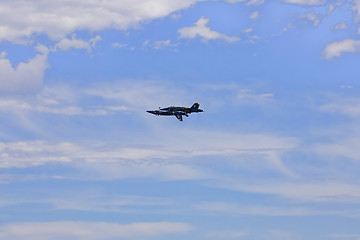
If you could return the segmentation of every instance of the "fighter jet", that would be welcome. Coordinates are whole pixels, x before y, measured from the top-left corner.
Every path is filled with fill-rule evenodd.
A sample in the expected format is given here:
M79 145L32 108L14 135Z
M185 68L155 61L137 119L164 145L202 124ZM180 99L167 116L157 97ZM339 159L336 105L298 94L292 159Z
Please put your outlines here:
M190 108L186 107L180 107L172 106L164 108L160 108L159 106L159 110L150 111L146 111L149 113L160 116L169 116L174 115L179 121L183 121L182 115L183 116L184 114L187 118L188 116L188 114L195 113L203 112L203 110L201 109L199 109L199 103L194 103Z

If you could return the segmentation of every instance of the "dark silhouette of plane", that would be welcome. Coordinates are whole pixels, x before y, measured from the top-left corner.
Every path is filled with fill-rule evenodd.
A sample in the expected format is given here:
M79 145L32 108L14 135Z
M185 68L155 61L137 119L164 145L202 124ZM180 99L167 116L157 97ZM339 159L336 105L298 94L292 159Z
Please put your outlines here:
M159 106L159 110L150 111L146 111L149 113L160 116L169 116L174 115L179 121L183 121L182 117L184 114L187 118L188 116L188 114L195 113L203 112L203 110L201 109L199 109L199 103L194 103L190 108L186 107L180 107L172 106L164 108L160 108Z

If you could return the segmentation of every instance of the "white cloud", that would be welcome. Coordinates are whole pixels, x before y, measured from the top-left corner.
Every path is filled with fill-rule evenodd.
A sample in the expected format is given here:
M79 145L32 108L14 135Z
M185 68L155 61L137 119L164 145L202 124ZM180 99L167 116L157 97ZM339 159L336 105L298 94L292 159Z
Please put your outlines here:
M260 12L256 11L254 12L250 15L250 19L254 20L258 19L259 15L259 13Z
M305 5L311 6L318 5L322 5L326 3L326 0L283 0L283 2L292 4Z
M81 145L67 142L57 143L51 143L44 141L32 141L30 142L16 142L6 143L0 142L0 155L2 159L0 163L0 168L23 168L39 166L50 164L61 164L78 170L76 174L71 176L62 176L74 179L80 178L95 179L115 179L132 178L137 177L142 178L149 177L158 179L169 180L199 179L207 177L205 171L198 170L192 166L177 162L181 155L177 150L166 149L136 148L126 148L103 149L103 146L91 145ZM168 159L174 160L168 163Z
M133 109L137 111L140 109L145 110L153 108L154 106L158 107L165 103L181 103L188 102L191 98L191 96L188 96L183 88L177 88L170 86L165 82L149 81L126 80L113 84L104 84L90 88L84 92L91 96L96 96L101 97L105 99L111 100L115 100L121 104L129 107L129 109ZM150 41L144 42L145 46L150 44ZM189 100L185 99L189 98Z
M10 61L7 57L7 53L4 51L0 53L0 92L6 93L25 92L30 92L41 89L45 71L48 66L48 55L50 51L64 50L68 50L72 48L81 49L85 49L89 51L95 46L97 42L101 40L101 36L97 36L89 40L88 42L78 39L77 40L74 34L71 39L65 38L58 42L55 46L50 49L44 45L40 45L35 46L35 50L39 53L35 57L30 59L26 62L22 62L17 65L14 68Z
M239 91L238 89L237 99L239 103L248 103L252 104L257 103L262 103L270 101L274 99L274 94L270 93L260 93L260 94L251 89L240 89Z
M349 53L353 53L360 52L360 40L346 39L345 40L334 42L327 44L325 48L322 53L324 57L328 60L330 60L334 58L334 57L338 57L347 52Z
M247 1L245 0L225 0L226 2L231 3L235 3Z
M219 239L239 239L248 235L250 234L245 231L216 231L218 232L213 231L208 234L208 236L211 240L212 238Z
M116 193L112 193L104 195L104 191L98 191L91 187L90 188L84 187L81 191L68 189L64 192L59 192L55 189L51 190L44 194L34 195L30 196L23 192L19 192L3 195L0 200L0 207L29 204L34 204L45 205L52 208L54 210L70 210L95 212L130 213L163 213L167 213L176 211L175 209L179 202L170 198L130 195L120 195ZM55 175L53 178L58 180L63 178ZM17 181L21 181L25 179L17 179ZM23 173L21 176L25 176Z
M264 0L247 0L249 1L245 4L248 5L261 5L266 1ZM224 0L229 3L235 3L248 1L246 0Z
M326 13L326 17L329 17L336 8L340 7L346 3L346 1L342 0L340 0L336 2L329 5L329 6Z
M329 237L335 239L359 239L360 236L357 234L341 233L332 233L334 234L329 234Z
M290 23L285 27L283 28L282 32L286 32L290 30L291 29L295 28L295 26L291 23Z
M163 235L172 234L181 234L189 231L193 228L189 224L177 222L151 222L139 223L123 224L103 222L44 222L40 223L34 222L36 223L16 223L0 226L0 239L12 240L13 239L87 239L91 240L104 239L115 239L113 238L121 239L125 238L129 239L150 238L155 238Z
M176 46L176 44L172 44L171 41L172 40L158 40L160 41L155 41L154 44L154 49L158 49L158 50L160 49L172 47Z
M73 144L64 142L64 143L55 144L51 144L43 141L34 141L30 142L18 142L6 143L0 142L0 153L2 160L0 164L0 168L25 167L38 166L43 165L50 162L69 162L72 160L70 154L79 151L80 149L79 147Z
M335 9L335 8L334 4L330 4L327 10L326 17L329 17L331 14Z
M90 52L93 47L95 47L97 42L101 40L101 37L98 35L87 42L83 40L79 39L77 39L75 34L73 34L71 38L72 39L66 38L65 38L59 41L52 50L54 51L61 50L66 51L72 48L79 49L84 49Z
M326 104L321 106L320 109L321 111L325 111L334 113L339 114L344 114L352 117L356 117L360 116L360 99L358 98L350 98L346 99L342 99L335 102Z
M120 43L117 42L113 42L112 45L113 48L124 48L128 46L128 44Z
M179 139L169 138L157 143L162 145L156 148L150 147L137 148L133 147L116 147L113 149L106 149L90 145L79 145L71 143L60 143L54 144L44 141L17 142L9 143L0 143L0 151L6 159L1 163L0 167L4 168L9 167L23 167L44 164L51 161L71 161L82 160L93 163L100 162L116 162L121 159L126 160L169 159L184 159L199 156L231 156L253 154L261 156L265 154L270 156L274 153L286 151L296 146L296 140L289 138L283 138L264 135L252 134L245 134L241 135L228 133L216 132L206 132L190 131L184 131ZM194 146L186 140L186 136L190 137L199 142L203 142L203 146ZM188 153L183 156L183 152ZM177 146L175 148L169 146ZM212 139L211 141L206 139Z
M348 158L356 161L360 161L360 153L358 150L360 142L360 138L356 137L349 137L344 139L340 139L333 143L323 144L319 144L319 145L315 147L315 151L323 155L330 156L339 156Z
M340 88L345 89L351 89L354 87L350 85L341 85Z
M245 33L249 33L253 31L253 28L246 28L248 29L244 29L243 32Z
M149 40L145 40L143 44L143 47L150 47L156 50L167 49L172 49L174 50L177 45L178 47L178 44L170 42L172 41L170 40L160 40L152 42Z
M72 192L67 191L65 197L63 192L59 197L46 199L46 197L42 196L37 199L32 200L28 199L19 201L9 199L4 202L3 206L7 206L15 203L16 204L30 203L45 204L50 206L54 206L55 209L63 210L67 210L109 212L129 212L133 211L137 212L142 211L149 213L150 212L156 212L160 209L155 210L152 208L161 206L165 212L174 206L174 200L164 198L150 197L137 196L111 195L103 196L103 193L94 194L93 189L90 194L88 191Z
M27 43L32 36L38 34L45 34L54 40L60 40L64 38L69 34L79 30L100 31L108 28L124 30L143 22L167 16L176 11L187 8L199 1L197 0L175 0L171 1L163 0L124 0L120 2L115 0L104 1L100 2L96 0L66 1L61 0L45 1L13 0L15 1L1 1L0 6L0 13L3 20L0 25L0 41L6 40L17 43Z
M233 181L218 183L216 186L228 189L249 192L275 195L292 200L310 202L358 202L360 199L360 186L356 184L349 184L337 182L323 181L304 181L300 182L294 181L279 181L279 182L268 180L265 184L264 182L252 183L243 181ZM343 216L351 213L343 212Z
M181 38L188 38L192 39L197 37L201 37L204 41L217 39L221 39L226 41L229 42L233 42L241 40L237 37L233 36L228 36L215 31L211 30L207 25L210 20L210 19L203 17L201 17L195 24L195 26L191 27L185 27L178 30L179 33Z
M257 5L258 6L264 4L265 0L250 0L245 4L250 5Z
M40 88L42 84L44 73L48 65L47 61L48 57L48 49L44 46L40 45L36 47L36 51L41 51L33 58L28 60L28 62L23 62L19 63L16 67L13 67L10 61L6 56L6 52L0 52L0 92L22 92L36 90Z
M343 21L340 22L333 27L334 30L344 30L348 28L347 24Z
M356 22L360 21L360 0L354 0L354 7L353 5L352 10L356 12L355 20Z
M34 101L29 102L24 99L10 99L2 98L0 105L0 111L13 112L22 111L20 112L32 111L42 113L47 113L67 115L102 115L106 113L104 113L93 111L95 112L87 112L80 108L76 106L70 105L64 105L60 104L55 100L49 99L45 99L43 103Z
M233 158L243 161L254 158L262 162L262 167L269 168L287 175L292 174L281 161L281 154L295 147L297 143L295 139L255 134L238 134L203 131L183 131L175 138L171 136L166 137L167 130L161 128L155 131L161 136L166 136L159 139L151 138L151 141L142 142L143 147L112 146L108 147L97 144L51 143L44 141L0 143L0 154L2 158L0 168L21 168L44 165L51 163L65 164L70 167L80 170L85 178L114 179L137 177L146 177L159 178L167 180L192 179L208 178L210 175L207 168L197 168L195 163L189 162L190 159L201 157L220 157L224 160L229 159L230 163ZM186 139L190 138L195 142L202 142L201 146L193 144ZM151 145L156 142L156 146ZM251 160L248 164L252 164Z
M165 47L171 46L171 41L169 40L158 40L160 41L156 41L154 44L154 49L161 49Z
M27 95L23 96L19 95L5 95L0 98L0 111L12 113L25 113L30 112L45 113L65 115L73 116L74 115L88 115L92 116L97 115L106 115L115 113L121 111L128 111L132 109L123 105L109 104L105 103L105 104L96 106L92 105L86 105L79 103L79 99L92 97L73 88L65 86L57 85L55 86L49 86L41 88L36 95Z
M208 212L212 213L223 214L234 216L250 215L269 216L310 216L321 215L344 214L340 211L318 210L306 208L294 207L288 207L286 206L278 207L255 205L240 205L232 203L224 202L205 202L195 207L199 210Z
M296 233L282 230L274 229L270 230L268 230L267 234L266 232L266 236L268 236L272 239L300 239L304 238L300 235Z
M316 28L320 23L322 19L322 16L321 15L316 13L313 11L309 12L308 12L300 16L300 19L302 19L312 23Z

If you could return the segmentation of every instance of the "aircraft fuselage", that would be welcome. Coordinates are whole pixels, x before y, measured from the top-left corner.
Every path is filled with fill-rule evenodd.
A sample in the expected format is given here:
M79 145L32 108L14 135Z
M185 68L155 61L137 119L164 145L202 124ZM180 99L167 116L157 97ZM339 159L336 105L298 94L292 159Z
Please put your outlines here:
M199 109L199 105L198 103L194 103L192 107L188 108L189 107L180 107L172 106L164 108L159 108L159 110L147 111L149 113L159 116L169 116L173 115L176 116L179 121L182 121L182 117L184 114L187 118L189 113L190 114L196 112L196 113L203 112L203 110L201 109Z

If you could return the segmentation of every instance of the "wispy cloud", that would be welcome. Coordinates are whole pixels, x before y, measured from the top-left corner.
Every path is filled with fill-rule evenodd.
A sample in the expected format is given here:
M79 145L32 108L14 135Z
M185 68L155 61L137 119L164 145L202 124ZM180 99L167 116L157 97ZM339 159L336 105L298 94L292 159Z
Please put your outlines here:
M344 21L342 21L332 27L334 30L345 30L349 27L348 26Z
M143 44L144 47L150 47L156 50L169 49L170 49L174 50L177 45L178 47L178 44L176 43L172 43L171 40L160 40L152 42L150 40L146 40Z
M260 15L258 11L253 12L250 16L250 19L253 20L257 20L258 19Z
M233 36L228 36L210 29L207 25L210 20L210 19L203 17L201 17L196 23L195 21L195 26L189 27L185 27L178 30L179 33L181 38L188 38L192 39L197 37L201 37L204 41L219 39L226 40L224 41L231 42L235 42L240 40L240 38Z
M28 94L23 96L18 94L4 94L4 96L0 97L0 111L16 114L23 113L46 113L60 115L66 115L70 116L81 115L98 116L112 114L120 112L128 111L131 109L126 106L113 103L104 103L95 105L91 104L83 104L84 99L91 99L93 96L78 90L74 87L63 85L57 85L49 86L39 86L36 92L30 92L33 94L29 94L28 89L27 90Z
M213 231L208 233L208 237L211 239L215 238L216 239L241 239L241 238L246 236L250 234L249 233L245 231Z
M313 26L317 27L321 22L322 18L322 15L318 14L313 11L309 11L311 12L304 13L304 14L300 16L300 19L305 20L303 21L309 22L313 24Z
M94 240L99 239L128 238L126 239L150 238L154 238L168 234L180 234L188 232L193 228L188 223L172 222L153 222L139 223L123 224L104 222L47 222L41 223L35 222L33 223L17 223L0 226L0 239L10 239L8 240L17 239L90 239Z
M336 114L342 114L347 115L352 117L356 117L360 116L360 98L346 98L344 99L340 99L336 101L329 103L320 106L320 110Z
M352 10L356 12L355 20L356 22L360 21L360 0L354 0L353 2L354 4L352 8Z
M272 93L257 93L253 90L251 89L240 89L238 93L237 98L239 101L240 102L248 102L248 101L253 103L258 102L263 102L270 101L274 99L274 94Z
M93 47L95 47L97 42L101 40L101 37L98 35L88 41L80 40L82 39L77 39L75 34L74 33L71 37L71 39L67 38L64 38L62 39L57 43L55 45L52 49L52 51L63 50L61 51L66 51L73 48L76 49L84 49L88 51L89 52L91 51Z
M131 108L135 108L143 110L150 108L161 106L165 103L172 104L177 103L181 103L185 102L186 96L184 88L179 88L172 86L165 82L161 81L145 81L129 80L125 80L110 84L102 84L98 86L91 87L84 91L84 93L90 96L95 96L110 100L117 101Z
M360 143L360 138L356 136L347 136L349 137L339 138L335 141L328 143L319 144L315 146L315 151L326 156L330 156L345 157L354 161L360 161L360 154L358 150L358 147Z
M17 206L21 206L29 204L36 204L50 207L56 210L70 210L77 211L100 212L125 213L137 213L148 214L173 213L177 211L177 202L170 198L152 197L148 196L126 195L122 195L107 193L101 191L97 191L93 189L82 188L81 192L68 189L66 191L56 190L54 191L48 190L46 196L41 194L29 196L25 197L24 193L17 192L7 195L3 195L0 201L0 207Z
M253 5L257 6L261 5L265 3L265 0L249 0L247 3L247 5Z
M326 17L328 17L333 13L336 8L340 7L346 3L346 1L344 0L338 0L338 1L329 5L326 13Z
M269 216L308 216L331 215L341 215L345 213L341 211L327 210L318 210L301 207L281 206L282 207L273 206L275 207L259 205L258 206L254 205L243 205L231 203L223 202L205 202L196 206L196 209L209 213L218 214L224 214L234 216L250 215Z
M304 5L311 6L322 5L326 3L326 0L283 0L283 2L293 4Z
M229 3L235 3L248 1L246 3L246 5L261 5L266 1L264 0L224 0Z
M287 182L269 181L265 183L258 182L258 184L242 183L235 181L231 181L227 183L223 182L218 186L229 189L248 192L276 195L283 198L303 202L346 202L351 203L360 201L360 186L356 184L350 184L326 181L307 181L297 182L288 180Z
M216 174L215 170L203 166L198 162L188 161L199 158L220 157L225 161L229 158L229 165L235 158L244 161L255 158L263 162L262 167L271 166L274 170L290 176L292 172L282 163L281 154L297 146L296 139L256 134L236 134L223 132L195 131L184 131L176 136L176 138L167 135L165 129L158 129L156 133L163 137L159 139L153 138L149 141L142 142L143 147L118 146L108 147L96 144L78 144L66 142L60 143L50 143L46 141L39 141L0 143L2 160L0 168L23 168L56 163L69 168L77 169L78 174L65 177L73 178L77 176L99 179L117 179L139 177L158 178L168 180L193 179L213 178ZM188 137L197 142L201 142L201 145L195 145L188 141Z

